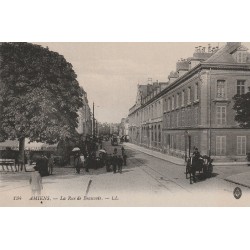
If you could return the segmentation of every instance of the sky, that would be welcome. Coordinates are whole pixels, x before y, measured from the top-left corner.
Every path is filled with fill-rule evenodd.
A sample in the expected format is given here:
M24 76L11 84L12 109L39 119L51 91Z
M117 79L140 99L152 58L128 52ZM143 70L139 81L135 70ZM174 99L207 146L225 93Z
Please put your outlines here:
M168 76L171 71L175 69L176 62L181 58L191 57L196 46L200 46L207 47L207 43L138 43L105 43L101 42L91 43L90 42L76 43L55 42L53 43L35 43L44 46L48 46L50 50L55 51L63 55L73 66L73 68L77 75L77 80L87 93L89 104L92 111L92 104L95 103L95 116L99 122L120 122L122 117L127 117L129 109L135 104L137 89L137 84L143 84L147 83L148 78L164 82L168 81ZM212 47L218 46L221 47L226 43L211 42Z

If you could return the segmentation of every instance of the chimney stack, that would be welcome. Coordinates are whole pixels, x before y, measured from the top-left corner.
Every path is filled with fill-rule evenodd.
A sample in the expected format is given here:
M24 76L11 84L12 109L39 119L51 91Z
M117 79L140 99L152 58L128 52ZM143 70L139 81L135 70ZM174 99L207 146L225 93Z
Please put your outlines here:
M211 53L211 44L208 44L208 53Z

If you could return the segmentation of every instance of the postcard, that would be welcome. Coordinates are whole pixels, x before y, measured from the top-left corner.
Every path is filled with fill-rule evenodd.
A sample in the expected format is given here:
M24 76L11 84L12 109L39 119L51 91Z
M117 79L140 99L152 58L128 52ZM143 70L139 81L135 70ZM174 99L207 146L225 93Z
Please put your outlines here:
M165 43L116 43L92 42L64 43L37 43L1 42L0 48L0 207L158 207L245 207L250 205L250 53L250 43L239 42Z

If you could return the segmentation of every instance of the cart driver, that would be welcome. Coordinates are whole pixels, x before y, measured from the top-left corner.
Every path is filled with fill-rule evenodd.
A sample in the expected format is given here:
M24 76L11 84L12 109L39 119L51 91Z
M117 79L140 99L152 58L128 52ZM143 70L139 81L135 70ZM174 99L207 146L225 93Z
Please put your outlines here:
M202 157L200 153L201 152L199 152L197 147L195 147L194 150L192 157L193 165L196 165L197 166L203 158Z

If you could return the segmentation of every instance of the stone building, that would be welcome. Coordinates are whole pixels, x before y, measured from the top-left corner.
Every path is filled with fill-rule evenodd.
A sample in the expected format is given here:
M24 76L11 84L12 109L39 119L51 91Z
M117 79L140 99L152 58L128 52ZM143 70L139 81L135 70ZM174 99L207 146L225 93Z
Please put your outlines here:
M162 98L156 98L167 85L167 83L157 81L152 84L138 85L138 89L136 103L129 111L129 133L130 141L133 143L157 150L162 150L162 106Z
M92 133L92 128L91 111L88 102L87 94L82 88L83 94L83 107L78 110L78 124L77 131L78 133L83 135L84 138L82 139L85 139L87 135L91 135Z
M250 129L241 129L235 120L235 112L233 108L234 103L233 98L236 94L242 94L250 90L250 55L247 48L239 43L227 43L224 47L220 48L216 47L215 48L196 47L192 57L186 59L182 59L176 63L176 70L171 72L168 78L168 82L161 87L157 87L146 85L138 85L136 104L129 110L130 134L130 142L157 150L161 150L166 154L173 155L179 157L186 157L193 151L193 147L198 147L199 151L203 154L211 155L216 161L245 161L247 152L250 152Z
M122 136L130 134L128 132L129 123L129 119L127 118L123 118L122 117L121 122L119 125L119 136Z
M164 152L177 156L188 156L193 147L198 147L202 154L212 155L217 160L245 160L246 153L250 151L250 129L241 129L235 121L235 112L233 109L234 102L232 98L237 94L242 94L249 90L250 84L250 55L247 51L248 49L239 43L228 43L222 48L209 49L205 53L205 48L197 49L193 56L184 61L177 63L177 69L178 76L162 93L164 101L163 108L163 141ZM179 73L185 69L186 71L183 75ZM187 71L187 64L189 65Z

